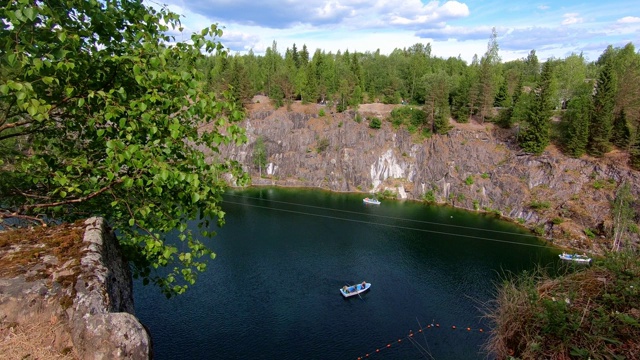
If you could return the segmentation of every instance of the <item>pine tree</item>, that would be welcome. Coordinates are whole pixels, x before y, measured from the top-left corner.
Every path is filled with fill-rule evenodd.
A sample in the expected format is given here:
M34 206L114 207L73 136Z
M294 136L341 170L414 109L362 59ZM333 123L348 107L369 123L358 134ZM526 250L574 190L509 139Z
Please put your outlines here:
M507 79L504 79L498 91L494 100L494 106L497 107L509 107L511 104L511 99L508 95Z
M636 130L635 133L633 140L630 145L630 151L629 149L630 154L629 165L633 168L637 170L640 170L640 131Z
M551 61L544 62L542 73L535 91L534 97L528 112L527 121L527 127L524 132L520 137L520 144L523 150L537 155L541 154L550 142L550 120L555 104L555 83L553 73L553 65Z
M593 103L593 107L590 119L588 153L595 156L602 156L610 149L611 143L610 144L613 126L613 113L616 88L612 57L606 52L600 57L604 59L604 64L597 81Z
M612 135L612 141L615 145L624 150L628 150L629 145L630 141L631 132L627 121L625 111L623 107L619 113L615 116L613 124Z
M589 135L589 119L592 105L591 90L591 86L587 83L581 87L584 89L582 93L573 98L568 102L566 111L564 113L562 119L565 126L563 135L565 150L568 154L574 157L579 157L586 153Z
M478 96L477 100L478 110L481 122L490 117L494 103L496 93L498 89L499 79L499 72L498 66L500 62L500 58L498 54L499 48L497 41L497 33L495 28L493 28L490 40L488 44L487 51L481 59L479 69L479 80L477 84L477 92Z

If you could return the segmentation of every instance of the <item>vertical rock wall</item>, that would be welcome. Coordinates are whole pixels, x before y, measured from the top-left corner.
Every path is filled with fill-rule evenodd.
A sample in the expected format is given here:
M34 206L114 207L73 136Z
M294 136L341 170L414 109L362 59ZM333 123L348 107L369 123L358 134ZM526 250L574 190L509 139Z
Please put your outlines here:
M428 198L460 208L498 214L526 225L569 247L603 251L608 245L604 237L611 225L610 208L618 185L623 181L631 183L633 194L640 195L640 175L613 159L568 158L552 147L540 156L520 153L513 131L496 128L492 125L457 124L447 135L433 135L430 139L408 133L405 128L395 129L385 120L380 129L370 129L365 115L360 123L354 111L319 117L316 112L292 112L280 110L250 112L245 124L249 142L239 147L222 148L223 155L238 159L252 176L254 185L316 187L333 191L388 193L402 199L422 200ZM260 178L252 158L254 142L262 136L268 155L266 170ZM600 234L595 238L585 236L589 230Z
M107 230L105 222L102 218L90 218L85 222L86 226L83 242L84 247L81 262L81 271L77 278L75 286L76 295L69 315L73 344L78 355L84 359L146 359L150 357L151 339L146 330L134 315L132 288L132 280L130 270L121 253L116 239L112 232Z

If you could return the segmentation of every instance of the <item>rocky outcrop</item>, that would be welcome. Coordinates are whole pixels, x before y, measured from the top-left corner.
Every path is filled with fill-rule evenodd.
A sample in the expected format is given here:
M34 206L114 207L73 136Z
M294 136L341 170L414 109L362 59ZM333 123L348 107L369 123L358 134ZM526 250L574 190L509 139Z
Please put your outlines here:
M75 289L76 294L69 317L74 347L79 356L84 359L146 359L150 358L151 340L146 330L134 315L132 278L129 267L119 249L118 242L112 232L107 231L103 218L91 218L86 221L81 262L81 271L76 280Z
M314 187L335 191L376 193L380 195L415 200L430 200L471 210L495 213L523 224L563 246L601 252L610 246L606 236L611 225L610 208L617 186L624 181L631 183L633 194L640 194L640 175L615 159L575 159L564 156L552 146L540 156L522 153L516 145L514 132L487 125L458 124L446 135L435 135L427 139L409 132L404 128L396 129L386 120L380 130L368 127L368 114L349 111L339 114L326 110L327 116L319 116L321 106L311 105L312 109L294 111L262 109L250 112L244 124L249 141L242 146L222 148L223 154L239 161L252 176L254 185ZM252 158L254 144L260 136L267 149L268 161L261 178Z
M0 259L3 265L0 275L0 326L5 329L11 327L32 328L34 324L56 324L51 334L37 334L41 337L50 337L49 345L54 353L68 354L81 359L149 359L151 351L151 342L149 334L133 314L132 281L130 271L120 252L117 240L101 218L90 218L83 223L65 224L52 228L21 229L0 234Z

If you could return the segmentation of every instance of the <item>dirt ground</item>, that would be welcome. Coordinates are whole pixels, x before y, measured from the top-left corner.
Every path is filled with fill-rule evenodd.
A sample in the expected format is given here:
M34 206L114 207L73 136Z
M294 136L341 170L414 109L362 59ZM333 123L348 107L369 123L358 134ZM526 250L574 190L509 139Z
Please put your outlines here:
M395 104L373 103L359 105L357 111L361 114L367 117L377 117L381 119L385 119L390 115L391 111L397 107L406 105ZM246 105L247 109L251 112L275 110L275 108L271 103L269 97L262 95L255 95L250 104ZM467 123L459 123L450 118L450 124L455 128L467 130L489 130L496 126L492 123L479 123L476 119L472 119ZM318 113L322 108L327 109L327 105L315 104L302 104L301 101L296 101L291 104L291 111L296 112L309 114ZM285 105L277 111L289 111Z

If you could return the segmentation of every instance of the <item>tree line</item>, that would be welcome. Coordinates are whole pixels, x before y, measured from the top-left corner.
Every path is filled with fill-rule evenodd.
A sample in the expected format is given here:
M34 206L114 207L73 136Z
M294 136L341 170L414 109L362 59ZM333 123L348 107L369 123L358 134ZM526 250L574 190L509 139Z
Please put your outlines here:
M408 48L396 49L388 55L376 52L326 52L317 48L312 55L305 44L299 50L295 43L281 54L275 40L262 57L252 53L231 55L220 52L207 58L200 70L204 72L209 89L216 92L229 91L240 105L247 103L253 95L261 93L269 96L278 108L297 100L307 103L324 102L335 104L338 112L369 102L418 105L424 113L419 127L427 133L447 133L450 118L462 123L471 121L496 123L500 127L517 129L518 143L525 152L540 155L553 140L568 155L575 157L587 154L599 157L616 147L630 153L630 165L640 169L640 56L631 42L622 48L607 47L596 61L589 61L581 54L572 54L563 59L551 58L541 63L533 49L525 58L502 63L495 28L489 39L486 52L479 58L476 54L470 64L458 57L440 58L432 54L431 45L418 43Z

